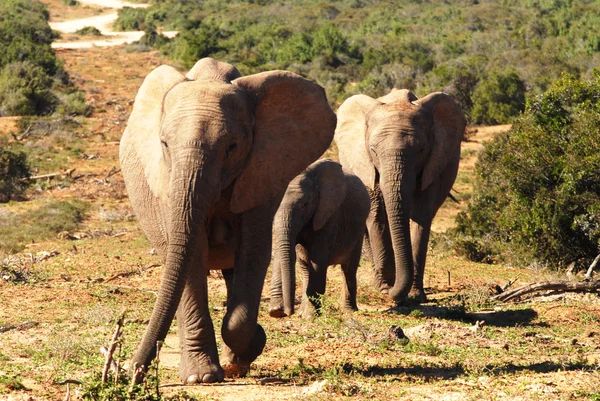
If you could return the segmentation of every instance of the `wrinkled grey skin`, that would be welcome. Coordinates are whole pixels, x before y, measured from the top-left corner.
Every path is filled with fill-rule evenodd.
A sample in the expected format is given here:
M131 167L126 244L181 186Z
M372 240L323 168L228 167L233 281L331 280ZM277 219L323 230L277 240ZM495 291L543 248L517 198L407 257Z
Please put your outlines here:
M367 222L367 238L364 247L370 251L375 270L375 285L399 304L411 301L424 302L426 298L423 286L423 278L432 219L446 198L456 178L460 157L460 145L466 125L466 121L460 109L450 97L442 93L433 93L421 99L406 90L395 90L377 100L364 95L356 95L346 100L339 109L335 138L342 166L361 178L371 195L371 209Z
M251 362L261 354L266 341L265 332L257 322L259 303L267 267L270 262L273 218L288 183L318 157L330 145L335 125L335 119L321 87L292 73L275 71L242 77L233 66L210 59L201 59L185 77L170 66L160 66L147 76L138 93L120 147L121 166L131 204L147 237L166 262L150 322L131 363L147 368L156 354L156 342L164 340L176 312L181 346L180 376L184 383L220 382L224 377L245 374ZM209 269L224 269L228 289L227 308L221 332L224 343L220 360L208 306L207 275Z
M341 296L341 307L347 310L357 310L356 297L356 273L360 259L366 219L370 208L369 194L359 178L352 174L343 171L341 165L328 159L323 159L312 164L289 184L275 218L273 231L275 236L273 272L271 283L271 299L269 309L270 315L274 317L289 316L294 313L295 277L295 264L297 255L303 278L303 298L299 313L304 317L309 318L320 309L319 302L325 291L327 269L329 265L341 264L346 285Z

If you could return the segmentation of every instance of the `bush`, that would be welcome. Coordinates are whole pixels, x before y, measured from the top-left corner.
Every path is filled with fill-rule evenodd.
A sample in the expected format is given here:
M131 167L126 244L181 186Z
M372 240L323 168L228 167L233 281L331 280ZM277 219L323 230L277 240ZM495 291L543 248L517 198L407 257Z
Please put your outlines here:
M509 122L514 117L518 116L525 108L525 98L526 86L517 73L513 72L507 73L491 73L485 78L480 81L475 90L472 97L473 106L471 116L474 123L479 124L497 124Z
M78 35L93 36L102 36L102 32L95 27L91 26L87 26L85 27L80 29L74 32Z
M596 69L591 80L579 80L572 76L564 76L545 93L529 101L524 114L516 120L511 130L486 143L476 167L477 178L471 204L457 219L456 233L463 238L488 243L474 248L494 250L505 260L521 263L540 262L564 267L572 262L589 260L598 254L600 235L600 155L598 149L600 142L600 72Z
M118 12L118 17L115 21L113 25L113 29L117 31L140 31L145 29L146 25L146 9L142 8L122 7Z
M55 113L66 116L75 116L79 115L89 117L94 109L87 103L86 103L84 91L76 90L72 92L61 96L60 99L60 104L57 108Z
M61 0L61 2L63 5L70 6L75 6L79 5L79 1L75 0Z
M51 92L52 80L42 68L28 61L18 62L7 65L0 73L0 116L7 116L32 115L48 114L52 111L57 101L55 95Z
M9 201L12 197L19 196L29 187L29 181L26 179L30 177L30 170L26 155L24 152L12 152L12 151L0 148L0 203Z

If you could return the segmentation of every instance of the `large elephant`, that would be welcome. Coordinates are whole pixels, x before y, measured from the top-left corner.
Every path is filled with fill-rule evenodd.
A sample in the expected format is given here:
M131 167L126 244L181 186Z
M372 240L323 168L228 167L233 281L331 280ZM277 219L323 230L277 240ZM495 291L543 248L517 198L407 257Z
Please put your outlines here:
M159 66L146 77L137 95L120 147L120 161L130 201L144 231L166 263L150 321L132 362L147 368L155 355L157 341L164 340L176 312L181 346L180 376L185 383L222 381L225 375L244 374L253 360L261 353L266 341L265 332L257 322L261 292L271 254L273 218L288 183L326 150L332 140L336 119L320 86L297 75L286 71L271 71L243 77L233 66L207 58L201 60L184 76L170 66ZM224 269L228 292L227 308L221 332L224 343L220 365L213 326L208 309L207 278L208 269Z
M340 264L345 278L345 286L341 298L342 309L357 310L356 297L356 274L360 259L365 228L365 222L370 209L369 195L360 179L353 174L344 172L341 165L328 159L323 159L312 164L289 184L275 218L274 225L275 238L273 272L271 282L271 297L269 309L270 315L275 317L290 316L294 311L296 250L303 276L303 297L301 311L303 317L310 317L320 309L320 298L325 292L327 270L329 265Z
M376 99L363 95L356 95L346 100L339 108L335 138L342 166L361 178L371 195L371 211L367 220L367 233L366 248L370 250L375 270L375 285L399 304L404 303L410 299L420 302L426 300L423 284L424 269L432 219L446 198L456 178L460 157L460 145L466 125L465 117L451 97L442 93L433 93L419 100L411 91L394 89L386 96Z

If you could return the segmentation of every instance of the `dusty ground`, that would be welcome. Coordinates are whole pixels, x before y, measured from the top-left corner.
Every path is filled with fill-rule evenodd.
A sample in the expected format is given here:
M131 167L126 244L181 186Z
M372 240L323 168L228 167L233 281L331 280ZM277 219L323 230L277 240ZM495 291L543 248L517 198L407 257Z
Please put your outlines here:
M269 295L266 290L259 319L269 338L263 354L256 360L248 377L208 386L180 386L177 373L178 351L175 324L161 355L161 391L165 396L183 392L200 400L329 400L334 399L381 400L599 400L600 332L600 300L597 295L547 295L512 304L495 304L488 301L490 286L518 278L521 284L553 277L551 272L515 267L470 263L447 252L430 251L425 282L431 302L416 308L392 308L388 300L371 287L372 274L369 263L363 262L359 271L359 312L347 317L336 308L341 282L340 268L331 268L325 315L309 322L296 316L288 319L272 319L265 313ZM0 204L0 215L27 211L53 199L83 199L91 204L82 226L65 235L28 244L25 251L10 257L26 279L20 282L0 277L0 400L64 400L66 385L56 384L65 379L90 380L91 373L101 371L103 360L97 348L109 343L117 315L126 308L129 321L125 326L122 359L130 355L140 337L154 301L162 267L131 214L120 173L107 177L113 167L118 168L118 143L139 84L147 73L165 61L155 53L126 53L122 47L59 51L59 56L95 108L78 143L86 157L72 156L65 148L62 169L75 168L77 173L93 174L61 183L49 182L32 191L26 201ZM474 164L482 142L507 127L478 127L476 134L463 144L463 159L456 187L460 204L447 201L435 221L436 232L453 225L453 216L465 207L472 185ZM209 278L211 308L217 332L224 312L225 287L216 274ZM1 119L0 136L8 137L15 132L14 119ZM409 339L408 343L390 335L391 326L402 327Z

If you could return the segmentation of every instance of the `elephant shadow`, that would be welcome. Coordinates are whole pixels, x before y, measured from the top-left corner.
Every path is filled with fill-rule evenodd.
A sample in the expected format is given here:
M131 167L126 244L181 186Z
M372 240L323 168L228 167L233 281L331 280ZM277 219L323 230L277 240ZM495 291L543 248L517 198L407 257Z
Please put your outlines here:
M430 305L417 305L413 306L399 306L391 308L386 312L403 315L414 315L417 310L422 317L433 317L446 320L458 321L475 324L475 323L483 320L486 326L501 327L531 326L540 327L547 327L547 324L542 322L532 322L538 317L538 313L534 309L530 308L515 310L500 310L473 312L467 312L462 306Z
M439 367L431 366L421 366L417 365L409 367L384 367L377 365L370 366L365 368L357 368L348 363L343 366L343 372L357 374L366 377L379 377L393 375L404 375L417 376L424 379L437 380L451 380L471 374L459 363L450 366ZM532 372L542 374L555 372L572 371L590 372L594 370L594 367L584 362L573 362L566 364L559 361L544 361L540 362L519 364L510 362L500 365L488 365L483 368L487 375L496 376L502 376L508 374L517 374L521 372Z

